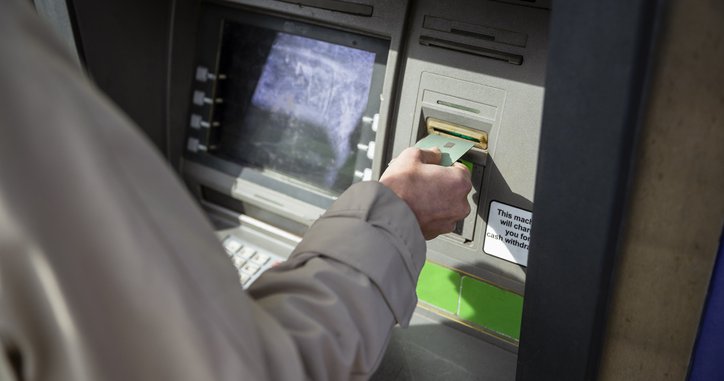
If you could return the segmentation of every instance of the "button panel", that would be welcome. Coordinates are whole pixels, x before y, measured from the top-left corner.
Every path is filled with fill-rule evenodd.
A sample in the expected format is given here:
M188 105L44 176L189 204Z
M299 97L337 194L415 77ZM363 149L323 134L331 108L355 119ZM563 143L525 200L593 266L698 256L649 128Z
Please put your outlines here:
M200 65L196 69L194 87L191 98L191 111L189 121L189 130L187 150L194 153L200 153L216 150L216 137L218 134L217 128L221 126L218 122L214 121L215 107L223 102L224 100L215 96L218 82L227 79L224 74L212 72L207 66Z
M284 258L263 250L258 247L243 241L233 235L228 235L223 239L222 244L232 263L238 272L241 285L245 289L249 287L262 273L284 261Z

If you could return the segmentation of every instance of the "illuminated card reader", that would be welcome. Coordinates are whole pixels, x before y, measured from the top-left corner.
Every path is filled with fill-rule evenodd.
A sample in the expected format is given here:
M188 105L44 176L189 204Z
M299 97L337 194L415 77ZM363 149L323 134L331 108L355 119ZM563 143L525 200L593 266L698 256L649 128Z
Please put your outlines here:
M488 147L488 136L487 132L474 129L448 122L434 118L427 118L426 121L427 131L428 135L437 135L456 138L472 142L474 143L474 148L486 151Z

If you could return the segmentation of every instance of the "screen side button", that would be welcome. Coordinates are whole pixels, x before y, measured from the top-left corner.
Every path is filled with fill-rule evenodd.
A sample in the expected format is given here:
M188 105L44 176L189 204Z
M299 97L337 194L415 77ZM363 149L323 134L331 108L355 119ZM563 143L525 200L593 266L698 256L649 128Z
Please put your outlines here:
M203 120L201 115L196 114L192 114L190 118L190 127L194 129L200 129Z

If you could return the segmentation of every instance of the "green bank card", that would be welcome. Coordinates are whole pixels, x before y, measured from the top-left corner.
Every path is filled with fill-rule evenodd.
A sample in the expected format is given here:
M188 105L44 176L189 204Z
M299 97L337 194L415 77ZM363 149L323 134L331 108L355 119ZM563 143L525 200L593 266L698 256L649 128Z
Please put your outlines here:
M431 149L436 147L442 152L442 157L440 165L445 166L450 166L459 159L473 147L475 143L450 137L445 137L438 135L429 135L416 143L415 147L423 149Z

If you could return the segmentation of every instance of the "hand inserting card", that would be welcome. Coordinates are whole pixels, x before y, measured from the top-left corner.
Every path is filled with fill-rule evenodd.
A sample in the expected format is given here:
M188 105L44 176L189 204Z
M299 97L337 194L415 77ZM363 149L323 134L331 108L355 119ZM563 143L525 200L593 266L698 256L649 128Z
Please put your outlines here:
M422 146L408 148L402 151L399 156L392 161L380 178L379 182L387 187L410 206L417 219L424 237L429 240L439 235L454 231L458 222L470 214L471 208L468 197L472 188L472 173L460 165L456 165L451 159L458 158L470 149L470 145L463 140L455 138L439 137L443 140L435 140L438 136L431 136L420 142ZM433 152L432 148L438 148L439 152Z
M438 148L441 152L442 156L440 165L445 166L451 166L470 150L475 144L475 143L457 138L438 135L429 135L416 143L415 147L423 149L427 149Z

